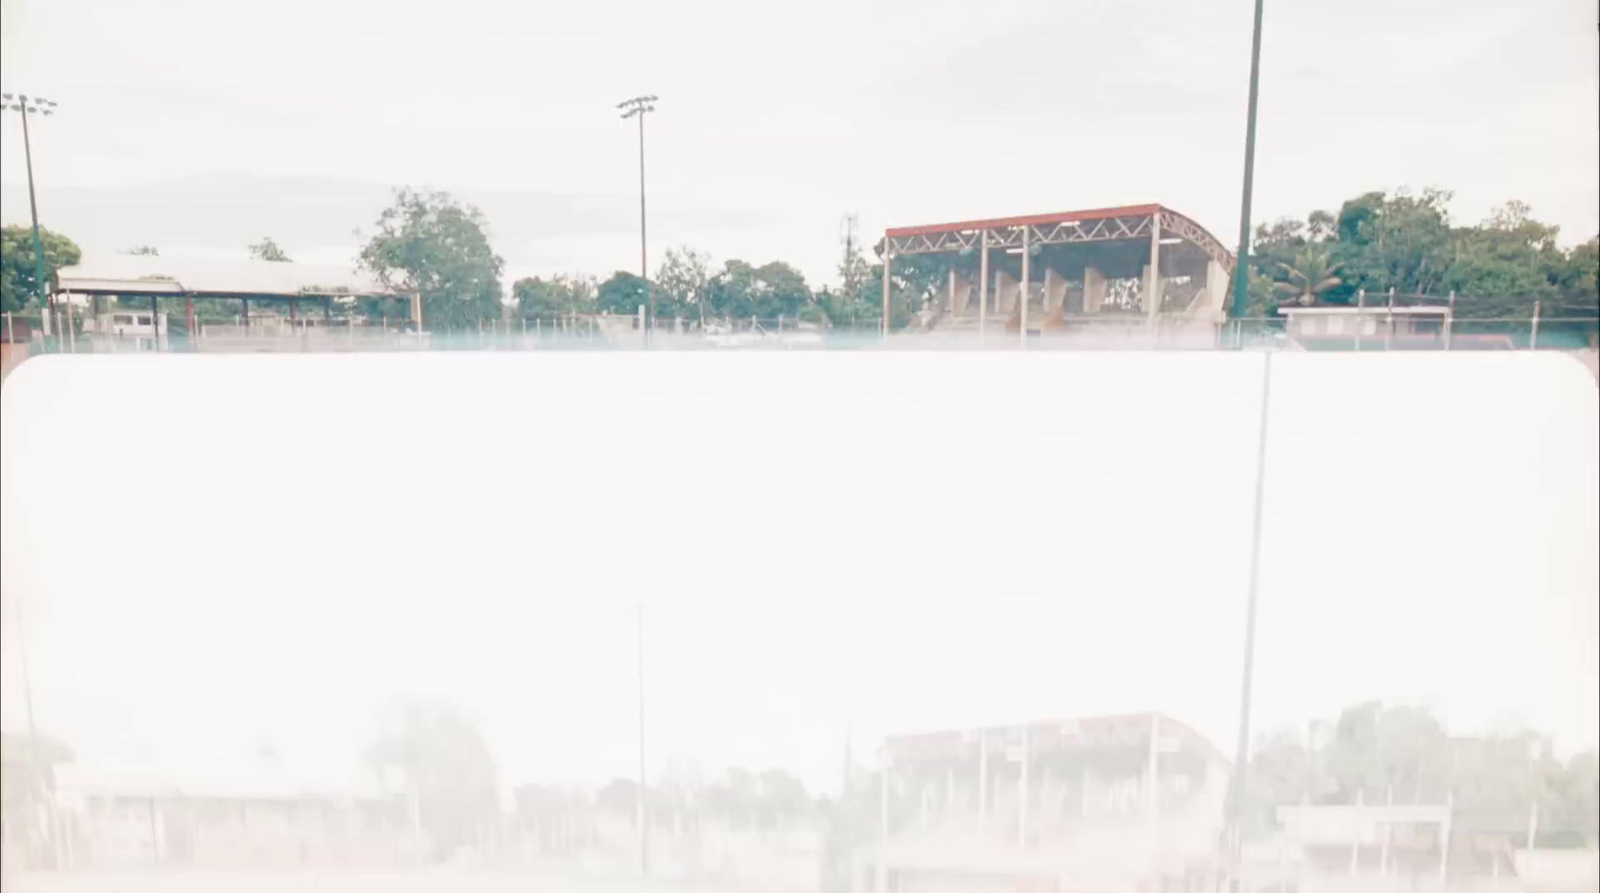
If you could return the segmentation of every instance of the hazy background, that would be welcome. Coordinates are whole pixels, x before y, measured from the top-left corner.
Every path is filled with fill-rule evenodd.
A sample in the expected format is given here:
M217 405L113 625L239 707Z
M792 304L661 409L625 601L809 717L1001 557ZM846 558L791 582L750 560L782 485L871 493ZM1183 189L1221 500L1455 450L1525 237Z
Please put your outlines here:
M1183 720L1232 752L1262 356L1245 354L559 354L40 357L19 368L3 388L3 583L25 612L37 725L75 747L80 765L153 765L222 773L266 742L307 771L347 777L395 695L444 697L479 718L506 784L633 775L637 755L634 603L644 604L649 766L785 766L816 790L837 785L848 735L865 760L883 733L1154 709ZM1564 355L1279 355L1275 359L1265 506L1256 726L1265 730L1331 715L1365 697L1427 705L1457 734L1528 723L1568 752L1596 743L1597 417L1592 377ZM24 729L14 625L7 623L4 724Z

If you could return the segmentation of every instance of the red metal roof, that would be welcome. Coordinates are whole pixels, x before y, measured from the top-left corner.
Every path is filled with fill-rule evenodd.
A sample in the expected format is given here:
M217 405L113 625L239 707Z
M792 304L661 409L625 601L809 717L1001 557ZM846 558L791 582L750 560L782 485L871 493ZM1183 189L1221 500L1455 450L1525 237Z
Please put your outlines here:
M1058 213L975 220L942 224L889 228L885 235L891 238L973 230L1003 228L1029 225L1034 226L1079 221L1154 215L1164 209L1159 203L1072 211Z

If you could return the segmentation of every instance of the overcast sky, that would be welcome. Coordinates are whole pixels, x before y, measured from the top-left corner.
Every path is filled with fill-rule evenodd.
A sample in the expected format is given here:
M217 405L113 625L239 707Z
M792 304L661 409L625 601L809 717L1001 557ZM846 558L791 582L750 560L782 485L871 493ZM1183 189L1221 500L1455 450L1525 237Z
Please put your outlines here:
M166 254L242 256L245 242L269 234L302 259L345 262L397 183L444 187L483 206L509 273L608 272L637 263L637 135L612 109L617 100L646 91L662 96L648 131L653 253L685 242L721 258L789 259L816 281L832 278L841 216L854 211L869 238L891 225L1157 201L1187 212L1231 245L1236 237L1251 10L1249 0L990 0L744 2L740 0L550 2L258 0L4 0L4 89L47 95L62 109L34 130L41 219L95 253L154 243ZM1258 220L1330 207L1365 190L1436 185L1456 190L1456 216L1474 222L1507 198L1523 199L1573 243L1600 231L1600 81L1592 0L1352 0L1336 4L1270 1L1266 13L1255 214ZM27 219L19 126L4 118L4 220Z
M883 734L1154 710L1182 719L1231 754L1235 730L1262 358L1251 354L991 354L887 352L828 354L451 354L43 357L19 367L0 392L0 574L8 601L23 604L38 726L77 747L82 763L197 768L266 743L334 774L355 761L394 696L442 695L479 717L508 782L605 779L634 771L637 704L633 603L643 602L651 773L692 760L704 768L785 766L817 788L836 784L848 730L866 759ZM1458 734L1529 725L1554 734L1563 754L1596 743L1600 428L1592 376L1561 354L1283 355L1276 358L1266 478L1256 712L1258 729L1298 728L1368 697L1429 706ZM15 624L7 623L2 719L7 729L27 728Z

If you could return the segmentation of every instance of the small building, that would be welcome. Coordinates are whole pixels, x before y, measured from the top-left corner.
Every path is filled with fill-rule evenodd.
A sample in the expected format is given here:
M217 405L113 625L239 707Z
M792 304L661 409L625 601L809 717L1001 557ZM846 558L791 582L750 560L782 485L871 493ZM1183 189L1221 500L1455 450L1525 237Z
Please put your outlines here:
M404 799L374 787L304 782L269 766L246 772L229 771L226 782L142 772L84 770L80 767L63 767L58 773L55 791L56 809L63 832L62 865L74 868L111 868L164 865L205 866L235 868L405 864L411 860L417 840Z
M1314 349L1348 349L1356 346L1357 342L1410 347L1442 346L1452 319L1452 311L1447 306L1393 306L1363 307L1343 305L1282 306L1277 311L1285 320L1285 331L1289 338L1304 347Z
M168 331L168 314L164 312L154 313L147 309L118 308L86 319L83 329L85 333L104 336L122 341L131 341L140 344L156 343L159 348L165 348Z
M1301 885L1323 880L1348 878L1374 885L1402 879L1413 885L1446 875L1452 828L1452 809L1444 804L1369 805L1360 803L1339 805L1304 805L1278 808L1277 816L1282 828L1277 840L1265 847L1272 854L1252 861L1290 867Z

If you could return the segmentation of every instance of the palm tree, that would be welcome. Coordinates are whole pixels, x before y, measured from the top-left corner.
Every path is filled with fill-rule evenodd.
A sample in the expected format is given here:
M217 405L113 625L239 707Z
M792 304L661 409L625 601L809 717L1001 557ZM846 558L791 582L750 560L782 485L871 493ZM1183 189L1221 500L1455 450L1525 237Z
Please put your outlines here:
M1339 274L1343 264L1331 262L1327 251L1307 250L1296 255L1293 264L1282 263L1276 264L1285 281L1274 282L1273 291L1296 301L1303 306L1313 306L1324 293L1344 283Z

